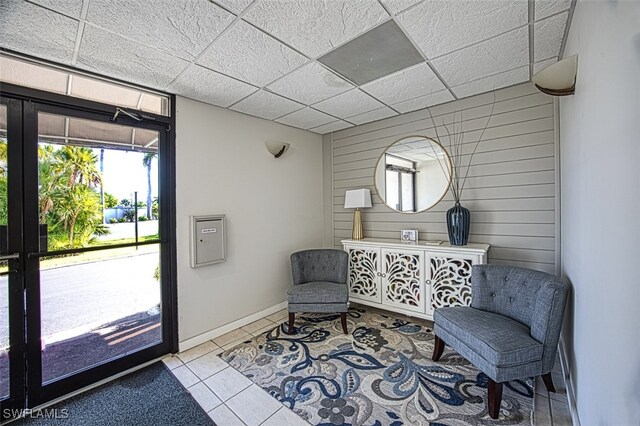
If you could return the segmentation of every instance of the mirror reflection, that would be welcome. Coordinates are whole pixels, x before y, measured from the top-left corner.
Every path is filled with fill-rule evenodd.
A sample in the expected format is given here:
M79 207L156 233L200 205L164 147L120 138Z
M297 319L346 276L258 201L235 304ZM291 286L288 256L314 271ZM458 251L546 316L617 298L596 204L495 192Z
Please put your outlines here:
M376 168L375 183L379 195L386 205L397 211L406 213L421 212L434 206L445 194L448 188L451 177L451 163L448 153L440 144L429 138L421 136L412 136L401 139L390 146L381 157Z

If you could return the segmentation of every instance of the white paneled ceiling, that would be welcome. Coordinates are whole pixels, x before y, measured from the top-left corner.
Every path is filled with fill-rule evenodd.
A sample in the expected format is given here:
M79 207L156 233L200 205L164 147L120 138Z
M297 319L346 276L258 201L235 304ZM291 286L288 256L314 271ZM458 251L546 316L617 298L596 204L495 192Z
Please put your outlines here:
M237 111L323 134L531 80L533 73L557 61L562 52L572 1L564 0L278 0L1 0L0 5L0 47L198 100ZM359 86L317 60L391 19L395 21L408 41L417 49L424 61Z

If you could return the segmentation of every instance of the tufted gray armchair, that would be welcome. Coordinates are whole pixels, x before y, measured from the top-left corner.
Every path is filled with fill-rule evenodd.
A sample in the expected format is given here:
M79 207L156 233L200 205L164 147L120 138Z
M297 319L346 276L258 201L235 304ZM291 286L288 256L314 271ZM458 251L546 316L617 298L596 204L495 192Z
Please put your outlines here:
M348 309L348 291L347 287L348 267L348 256L345 251L333 249L315 249L300 251L292 254L290 258L294 285L287 292L289 319L288 333L293 333L296 312L316 312L325 313L340 312L342 327L345 334L347 333L346 320L346 313Z
M529 269L502 265L473 265L472 270L472 303L470 307L450 307L437 309L434 314L434 332L436 336L432 360L438 361L443 353L445 342L482 371L489 377L488 388L488 412L493 419L499 418L503 382L541 375L548 391L555 392L550 373L554 364L568 290L568 285L553 275Z

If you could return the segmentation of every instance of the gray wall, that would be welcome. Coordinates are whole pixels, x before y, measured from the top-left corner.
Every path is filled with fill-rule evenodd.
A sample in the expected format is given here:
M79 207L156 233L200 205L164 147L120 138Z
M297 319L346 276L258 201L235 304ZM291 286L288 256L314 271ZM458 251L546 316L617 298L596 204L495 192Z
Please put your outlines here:
M313 133L177 96L176 127L176 199L179 338L181 343L237 320L284 302L286 290L291 283L289 256L293 251L323 246L322 136ZM189 215L227 214L227 257L226 262L194 269L189 266ZM290 149L277 160L266 151L265 144L269 140L290 142Z
M532 84L528 83L433 107L432 112L440 132L442 120L451 121L454 111L462 112L465 133L464 164L467 164L473 141L477 141L491 112L495 93L496 104L494 114L474 157L461 204L470 209L472 220L470 242L491 243L489 262L504 263L524 266L554 273L556 268L556 145L553 98L538 92ZM340 241L351 236L353 211L343 208L345 190L359 188L371 188L374 207L364 210L365 237L398 239L400 229L419 229L421 240L447 240L445 211L454 205L450 193L432 209L416 214L404 214L395 212L382 203L377 194L374 182L374 171L378 160L388 145L405 136L414 135L436 136L428 112L423 110L334 133L332 143L333 209L333 241L335 246L340 246Z
M571 364L571 381L581 425L640 425L640 272L638 255L640 194L640 2L593 2L579 1L576 7L564 55L579 54L575 96L563 98L560 105L562 191L562 273L573 284L573 294L563 332L563 339Z

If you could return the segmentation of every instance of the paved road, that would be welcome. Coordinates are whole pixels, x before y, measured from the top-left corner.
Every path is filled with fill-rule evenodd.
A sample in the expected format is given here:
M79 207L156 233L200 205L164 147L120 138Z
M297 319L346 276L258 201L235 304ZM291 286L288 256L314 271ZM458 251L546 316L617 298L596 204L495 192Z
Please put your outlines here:
M159 262L159 253L152 253L75 265L46 270L41 273L42 336L45 344L80 335L101 325L133 314L151 309L160 302L160 292L159 283L152 277ZM0 280L0 348L6 348L8 344L8 323L7 278L3 276Z

